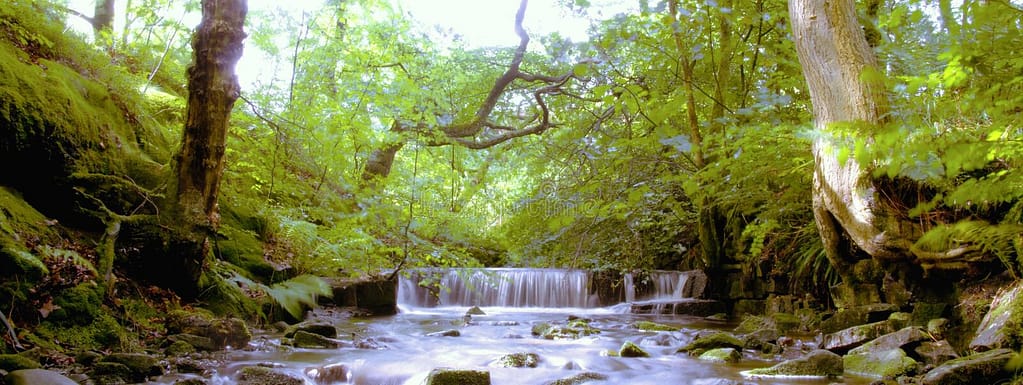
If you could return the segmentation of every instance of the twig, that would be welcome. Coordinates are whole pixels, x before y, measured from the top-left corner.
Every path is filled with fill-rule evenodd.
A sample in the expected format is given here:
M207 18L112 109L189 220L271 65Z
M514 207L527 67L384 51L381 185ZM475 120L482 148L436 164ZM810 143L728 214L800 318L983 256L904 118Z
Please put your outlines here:
M18 339L13 326L11 324L8 319L3 312L0 312L0 320L7 329L8 330L8 334L13 344L13 347L17 350L25 350L24 346L21 345Z

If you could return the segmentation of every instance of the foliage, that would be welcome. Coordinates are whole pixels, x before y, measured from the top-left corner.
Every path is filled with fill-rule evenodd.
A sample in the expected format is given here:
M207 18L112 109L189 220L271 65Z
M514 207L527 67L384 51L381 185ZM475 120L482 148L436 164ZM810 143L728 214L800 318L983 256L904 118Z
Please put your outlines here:
M295 318L300 319L305 307L312 307L316 305L316 300L317 296L331 296L332 292L330 286L322 279L318 277L310 275L301 275L284 282L270 286L266 291L275 301L279 305Z
M202 299L223 313L259 314L258 301L272 302L294 315L328 289L312 276L366 276L397 269L491 265L571 267L616 270L720 268L738 269L750 279L787 279L792 289L824 294L836 278L825 257L810 211L813 167L809 141L824 134L810 131L809 98L788 31L785 1L667 1L611 15L581 0L572 9L593 19L589 41L574 42L559 36L534 36L521 68L536 75L571 73L576 78L546 102L555 124L540 136L521 137L481 151L450 145L437 127L470 119L514 53L514 47L471 47L442 29L419 25L389 1L327 2L313 13L271 8L249 14L246 55L264 55L266 72L245 87L232 116L220 205L223 220ZM1005 2L969 2L937 21L921 1L888 2L866 28L876 36L893 113L879 127L839 127L831 134L847 136L849 146L836 155L870 163L879 197L918 224L920 255L960 247L1000 260L1014 275L1023 272L1020 256L1023 190L1020 109L1023 99L1023 43L1017 27L1023 14ZM64 30L74 17L48 1L8 1L0 6L0 77L5 138L0 144L5 163L46 166L41 173L13 169L0 182L24 191L37 206L97 219L96 199L119 214L156 213L176 140L184 123L185 70L190 59L187 21L198 13L197 1L134 0L108 50L96 50L85 37ZM88 251L51 241L28 243L26 232L52 234L47 218L7 204L7 187L0 191L0 235L5 275L11 262L18 266L17 280L0 285L5 295L26 303L24 274L32 271L60 290L79 286L95 277ZM529 89L513 87L498 100L491 118L501 124L529 119L537 112ZM368 159L380 149L401 145L387 177L364 181ZM78 175L54 199L50 175ZM36 158L11 158L18 150L45 148L56 142L62 152L39 151ZM715 264L703 250L710 243L726 256ZM417 130L391 130L395 122ZM53 281L55 269L67 282Z

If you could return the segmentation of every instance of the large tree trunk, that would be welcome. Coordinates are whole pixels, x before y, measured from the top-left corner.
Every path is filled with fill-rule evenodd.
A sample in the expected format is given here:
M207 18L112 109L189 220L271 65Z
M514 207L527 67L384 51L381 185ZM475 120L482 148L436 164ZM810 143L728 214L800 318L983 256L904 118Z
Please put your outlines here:
M887 105L877 61L857 20L854 0L791 0L788 5L797 52L810 93L817 130L823 134L812 144L815 163L813 186L813 210L828 258L848 286L857 284L852 266L862 259L896 259L906 257L913 227L898 221L878 199L867 165L861 165L851 155L842 163L837 155L842 148L850 149L852 144L832 129L835 124L865 125L872 126L884 123Z
M90 21L92 25L95 37L98 42L110 38L113 26L115 0L97 0L95 4L94 13L92 18Z
M247 9L246 0L202 0L202 20L193 38L193 62L188 71L188 89L187 114L181 147L177 157L177 184L175 213L183 230L195 234L195 246L181 253L187 282L196 282L201 274L204 260L209 251L209 235L213 233L219 221L217 201L224 164L224 158L229 119L234 103L239 96L240 88L235 72L235 66L242 54L242 42L246 36L243 27Z

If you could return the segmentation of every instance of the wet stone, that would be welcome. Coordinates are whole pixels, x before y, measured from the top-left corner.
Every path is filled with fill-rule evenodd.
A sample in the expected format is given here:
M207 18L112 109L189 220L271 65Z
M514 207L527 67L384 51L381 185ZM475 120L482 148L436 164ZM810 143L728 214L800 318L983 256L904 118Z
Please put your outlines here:
M42 369L24 369L12 371L3 378L5 385L78 385L78 383L63 375L53 371Z

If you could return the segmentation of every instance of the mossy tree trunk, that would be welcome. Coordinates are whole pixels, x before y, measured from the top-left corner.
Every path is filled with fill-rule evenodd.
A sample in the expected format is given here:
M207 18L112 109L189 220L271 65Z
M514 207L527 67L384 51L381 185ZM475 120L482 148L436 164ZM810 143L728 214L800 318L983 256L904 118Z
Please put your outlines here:
M185 234L191 234L191 246L176 257L181 259L184 276L180 278L186 283L197 283L203 269L204 261L210 250L209 236L214 233L219 221L218 196L224 165L224 158L230 113L241 90L235 72L235 66L242 54L245 35L243 28L247 9L246 0L202 0L202 20L193 37L193 62L188 71L188 88L187 113L181 148L176 157L176 193L174 197L172 214Z
M852 156L843 162L838 159L838 152L849 145L835 129L835 124L869 128L883 123L888 109L883 86L881 69L858 20L854 0L794 0L789 2L789 10L797 53L807 82L813 106L815 128L823 134L812 144L815 163L813 185L813 211L828 258L847 286L861 284L854 275L854 265L861 261L907 259L914 235L913 226L902 223L878 197L868 165L861 164ZM864 288L860 286L843 292L852 293Z

